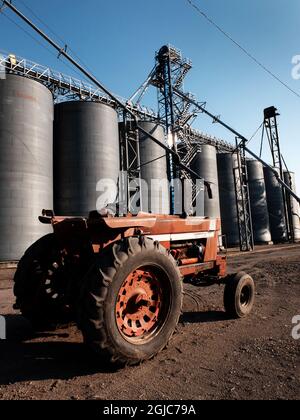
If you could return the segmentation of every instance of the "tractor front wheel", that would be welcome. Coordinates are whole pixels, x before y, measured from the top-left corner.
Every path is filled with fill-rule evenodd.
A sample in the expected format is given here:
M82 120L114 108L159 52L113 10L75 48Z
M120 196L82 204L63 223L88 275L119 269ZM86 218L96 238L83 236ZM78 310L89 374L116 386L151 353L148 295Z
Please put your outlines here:
M181 276L175 261L162 246L146 238L130 238L115 244L104 252L85 278L79 308L79 326L82 332L86 343L99 353L108 355L111 361L123 365L133 365L150 359L166 347L177 326L182 309L183 289Z
M255 298L255 285L254 281L251 276L243 272L236 274L228 277L226 281L224 296L224 304L226 312L230 317L235 318L243 318L249 315L253 309Z

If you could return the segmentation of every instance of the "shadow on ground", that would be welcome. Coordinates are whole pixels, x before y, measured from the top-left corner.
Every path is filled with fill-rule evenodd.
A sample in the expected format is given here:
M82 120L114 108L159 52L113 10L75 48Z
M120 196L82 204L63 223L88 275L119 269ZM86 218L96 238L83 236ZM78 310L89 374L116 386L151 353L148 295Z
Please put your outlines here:
M81 342L73 342L67 341L69 337L68 330L59 330L59 332L48 332L38 333L34 332L31 326L23 317L16 315L6 316L7 324L7 339L0 341L0 385L6 385L26 381L32 381L54 379L68 380L76 377L89 375L97 373L111 373L117 370L106 360L101 360L95 357L93 353L85 346Z
M0 385L5 385L23 382L54 379L66 380L88 375L92 375L98 373L114 373L118 370L110 364L108 360L104 360L96 357L89 349L80 342L70 342L69 329L61 329L57 332L44 332L38 333L33 330L31 326L22 316L16 315L10 315L6 317L7 325L7 340L0 341ZM226 315L222 312L212 312L194 313L190 312L184 314L181 319L181 323L203 323L224 321Z

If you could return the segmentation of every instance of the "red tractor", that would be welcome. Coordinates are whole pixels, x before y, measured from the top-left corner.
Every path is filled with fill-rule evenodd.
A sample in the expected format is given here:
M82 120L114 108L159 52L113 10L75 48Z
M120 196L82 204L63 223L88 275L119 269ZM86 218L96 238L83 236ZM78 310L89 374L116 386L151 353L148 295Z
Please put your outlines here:
M40 221L53 226L54 232L35 243L26 253L20 262L15 277L16 308L36 325L56 325L67 319L75 319L86 343L97 352L108 355L112 362L132 365L150 359L166 347L178 324L182 311L184 281L201 286L225 284L224 302L226 311L231 317L240 318L248 315L253 308L255 293L254 280L245 273L226 275L226 256L219 255L220 220L196 217L162 216L141 213L137 216L115 217L108 215L104 217L95 212L86 218L55 217L51 211L44 211Z
M245 273L229 276L226 272L226 258L219 254L220 221L206 218L178 216L158 216L147 214L123 217L103 216L92 212L88 218L55 217L52 211L44 211L40 222L54 225L54 233L41 239L28 250L20 262L15 277L16 307L35 324L56 324L67 318L75 318L87 344L96 350L109 355L112 361L124 364L135 364L153 357L166 346L178 323L182 308L184 281L200 286L225 283L225 309L232 317L244 317L251 312L254 302L255 288L253 280ZM201 179L200 175L184 164L176 150L176 142L170 147L156 138L139 124L139 115L129 103L125 104L69 55L66 48L62 48L33 23L8 0L2 0L4 4L35 31L73 65L119 109L123 111L127 121L132 121L136 130L150 139L172 157L172 164L190 175L191 179ZM203 106L181 91L175 85L171 87L177 96L208 116L234 134L243 143L243 150L268 167L263 161L246 147L247 139L211 113ZM275 170L273 170L279 182L296 200L300 201L294 192L280 178ZM210 199L212 195L211 184L204 180ZM163 55L167 52L164 47Z

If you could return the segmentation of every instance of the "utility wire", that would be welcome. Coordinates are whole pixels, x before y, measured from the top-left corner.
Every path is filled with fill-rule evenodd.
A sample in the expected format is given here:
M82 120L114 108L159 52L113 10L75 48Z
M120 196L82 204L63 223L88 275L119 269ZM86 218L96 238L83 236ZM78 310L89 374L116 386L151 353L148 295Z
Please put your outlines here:
M195 9L198 14L199 14L205 19L220 32L228 39L245 54L261 68L274 79L287 89L293 94L299 98L300 98L300 94L291 88L288 84L283 81L273 72L269 69L263 64L252 54L248 51L230 35L214 21L205 13L200 9L198 5L191 0L186 0L191 7Z
M262 158L264 145L264 141L265 135L264 137L265 131L265 125L263 122L263 127L262 131L261 140L260 153L259 157Z
M248 146L249 144L256 136L260 130L263 126L264 123L262 123L251 137L247 143Z
M259 131L262 127L264 123L262 123L247 142L245 145L248 146L251 141L255 138ZM234 154L235 153L239 150L240 147L243 142L241 141L237 148L234 149L232 153Z
M22 31L28 36L35 42L46 50L52 55L56 57L52 50L51 50L45 45L36 38L28 31L19 24L14 20L10 17L2 10L1 12L1 16L2 15L8 20Z
M92 72L84 62L78 55L75 51L68 46L65 40L63 40L61 36L56 33L50 26L35 13L33 9L28 6L23 0L18 0L32 15L33 16L46 28L47 28L49 32L50 32L61 42L65 45L66 45L69 50L81 63L84 67L86 67L92 74Z
M47 47L41 42L37 39L28 31L16 22L5 13L4 10L0 10L0 13L4 16L12 23L16 26L22 31L26 34L34 41L41 46L51 54L57 58L56 54L55 54ZM64 40L59 36L45 23L34 13L34 11L27 6L25 4L22 0L19 0L36 18L38 20L51 32L62 42L65 44ZM70 69L78 74L80 73L73 69L73 67L62 61L63 64ZM252 137L250 138L249 142L254 138L261 127L261 125L256 131ZM78 57L74 51L69 48L69 50L73 52L73 54L77 56L78 60L82 62L82 64L84 64L82 60ZM191 0L187 0L193 7L198 7L192 3ZM213 183L210 184L218 186L216 185L218 184ZM220 188L226 191L228 191L223 188ZM162 158L158 158L157 160L161 159Z
M57 58L56 54L52 51L36 38L28 31L20 25L7 15L6 15L4 11L2 9L1 14L2 15L7 18L7 19L21 30L26 34L34 41L41 46L46 50L52 55L56 58ZM71 67L71 66L66 63L62 61L63 64L70 69L78 74L80 73L78 72ZM230 192L228 189L224 189L223 187L219 186L219 189L229 193ZM218 186L218 184L211 182L211 185ZM162 157L161 157L156 160L158 160L162 159ZM150 163L150 162L146 164L146 165Z
M49 48L35 37L28 31L9 16L2 10L1 13L4 17L22 31L36 43L46 50L46 51L57 59L58 58L56 54ZM78 75L76 76L82 77L81 73L73 68L73 67L64 61L60 60L63 64L65 66L70 70L76 74Z

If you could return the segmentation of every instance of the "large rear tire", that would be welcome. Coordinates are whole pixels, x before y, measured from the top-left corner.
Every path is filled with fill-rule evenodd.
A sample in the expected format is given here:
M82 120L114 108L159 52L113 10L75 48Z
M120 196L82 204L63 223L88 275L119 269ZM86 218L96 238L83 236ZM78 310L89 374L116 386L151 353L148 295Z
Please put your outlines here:
M146 238L130 238L115 244L104 252L86 276L82 291L79 308L79 327L82 331L85 342L99 354L108 356L111 362L123 365L134 365L152 358L166 347L176 328L182 311L183 287L181 275L175 261L162 246Z
M66 291L67 287L66 283L65 268L62 254L54 234L49 234L39 240L28 249L20 261L14 279L14 292L16 299L15 309L19 309L24 317L32 323L35 328L42 329L50 327L54 327L61 323L65 323L71 321L72 315L70 307L66 302Z

